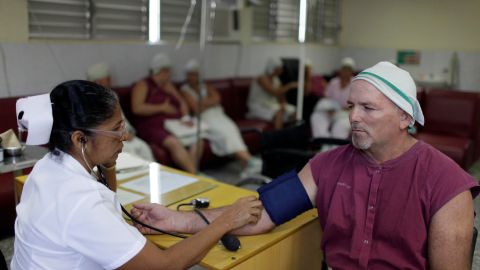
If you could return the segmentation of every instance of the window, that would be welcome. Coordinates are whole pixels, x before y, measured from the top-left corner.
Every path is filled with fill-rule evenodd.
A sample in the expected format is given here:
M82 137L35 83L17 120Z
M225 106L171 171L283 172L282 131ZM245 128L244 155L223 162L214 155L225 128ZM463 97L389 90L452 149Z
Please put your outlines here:
M319 17L320 10L319 5L319 1L308 1L307 6L307 20L306 41L309 42L315 42L320 40L320 35L318 30L320 27L319 28L320 22L319 20L320 16Z
M270 6L272 1L266 0L260 1L260 5L253 7L253 22L252 26L254 31L252 31L254 40L270 40L275 39L270 30L274 27L269 25L274 22L269 18L274 15L271 11Z
M338 37L341 29L340 20L340 0L318 0L317 7L318 13L317 21L315 22L316 30L314 30L315 35L314 40L325 44L336 44L338 41Z
M263 0L260 5L253 7L253 36L254 40L269 40L292 41L297 41L298 34L299 0ZM309 42L317 42L329 44L336 43L338 34L340 29L340 0L307 0L307 27L306 40Z
M296 41L298 38L299 14L299 0L277 0L275 4L272 7L274 11L275 24L274 35L276 40L289 41Z
M119 39L133 39L146 40L148 35L148 9L147 11L148 0L93 0L92 33L93 38L98 39L114 38Z
M90 36L90 6L89 1L85 0L28 0L29 26L29 34L30 38L71 38L88 39Z
M260 5L253 7L253 36L254 40L270 40L293 41L297 40L298 32L299 0L262 0Z
M36 38L99 39L131 39L146 40L148 31L148 9L147 11L148 0L28 0L29 26L29 38Z
M174 41L178 40L183 26L188 14L192 0L161 0L160 15L160 40ZM197 0L192 16L185 35L185 40L198 40L200 33L200 21L202 0Z

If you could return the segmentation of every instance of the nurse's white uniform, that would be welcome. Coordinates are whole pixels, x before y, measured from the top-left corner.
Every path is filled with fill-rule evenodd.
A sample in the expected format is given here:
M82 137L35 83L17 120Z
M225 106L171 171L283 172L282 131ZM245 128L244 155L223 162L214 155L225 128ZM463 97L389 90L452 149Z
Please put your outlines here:
M15 235L14 254L11 264L11 269L63 269L67 270L82 269L115 269L121 266L134 257L144 246L147 239L135 228L126 223L122 217L120 206L114 193L90 175L80 163L66 153L61 153L57 156L48 154L38 162L27 179L22 194L20 203L17 207L17 218L15 224Z

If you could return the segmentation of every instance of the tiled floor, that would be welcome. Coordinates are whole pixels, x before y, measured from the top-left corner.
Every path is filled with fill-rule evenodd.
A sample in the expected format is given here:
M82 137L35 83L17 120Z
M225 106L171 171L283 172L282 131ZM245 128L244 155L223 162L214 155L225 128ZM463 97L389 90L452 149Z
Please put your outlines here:
M215 179L222 179L222 181L233 184L239 183L240 179L238 175L240 169L237 163L231 162L219 168L212 169L204 171L204 174L208 175ZM0 248L5 256L8 264L11 258L13 251L13 237L0 240ZM478 237L473 261L472 270L480 270L480 237ZM475 199L475 210L477 214L475 220L475 224L476 228L480 228L480 198ZM472 169L471 171L473 175L480 179L480 160ZM243 186L247 188L255 190L257 186L253 184ZM191 268L194 269L202 269L200 268Z
M5 257L8 267L11 260L11 258L13 254L13 245L14 237L10 237L0 241L0 249Z

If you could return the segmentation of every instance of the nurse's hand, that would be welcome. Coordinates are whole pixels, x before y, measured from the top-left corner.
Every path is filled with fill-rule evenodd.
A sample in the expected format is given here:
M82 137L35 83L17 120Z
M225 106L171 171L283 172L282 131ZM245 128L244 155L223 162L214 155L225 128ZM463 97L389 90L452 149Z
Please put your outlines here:
M185 230L181 227L186 223L182 221L182 216L179 212L169 209L164 206L159 204L147 203L141 203L137 204L134 204L131 212L132 216L143 223L166 231L183 231ZM139 224L135 223L133 224L142 234L158 234L159 232L150 229L142 226Z
M225 223L230 226L230 230L234 230L248 224L256 224L258 221L260 219L263 207L260 200L253 196L239 198L235 203L230 206L225 208L225 211L219 216L217 220Z

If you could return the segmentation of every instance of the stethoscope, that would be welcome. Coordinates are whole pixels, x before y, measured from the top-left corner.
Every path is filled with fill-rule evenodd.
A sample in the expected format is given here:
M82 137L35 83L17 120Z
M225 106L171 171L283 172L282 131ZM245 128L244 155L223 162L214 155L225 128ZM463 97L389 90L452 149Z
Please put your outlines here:
M123 205L119 202L121 208L123 213L133 222L157 232L175 237L184 239L189 237L184 235L172 232L169 232L155 227L144 223L140 221L134 217L125 209ZM99 168L95 171L90 165L85 156L85 138L81 138L81 149L82 157L86 165L90 171L92 176L98 181L110 189L105 176ZM227 250L232 251L237 251L240 247L240 242L237 237L231 234L227 233L219 240ZM204 201L198 202L198 199L194 199L190 204L185 204L179 205L179 207L185 205L193 205L193 211L198 214L207 225L211 224L204 215L198 208L208 207L209 203Z

